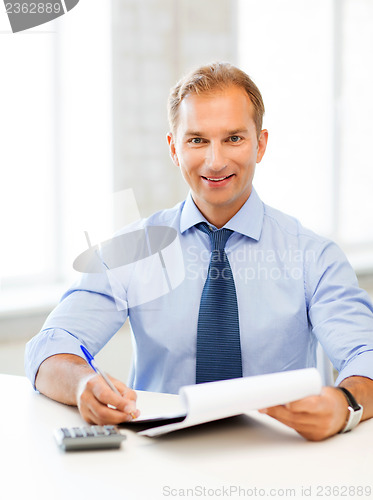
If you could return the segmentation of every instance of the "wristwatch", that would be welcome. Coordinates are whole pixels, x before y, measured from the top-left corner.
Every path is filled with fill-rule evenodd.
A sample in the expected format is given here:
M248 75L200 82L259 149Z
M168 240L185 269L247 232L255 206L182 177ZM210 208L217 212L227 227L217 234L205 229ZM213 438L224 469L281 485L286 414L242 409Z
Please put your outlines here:
M336 387L341 391L342 391L345 396L347 400L348 404L349 415L345 427L338 433L344 433L350 431L357 426L360 421L362 417L363 411L363 406L357 403L353 395L348 390L343 387Z

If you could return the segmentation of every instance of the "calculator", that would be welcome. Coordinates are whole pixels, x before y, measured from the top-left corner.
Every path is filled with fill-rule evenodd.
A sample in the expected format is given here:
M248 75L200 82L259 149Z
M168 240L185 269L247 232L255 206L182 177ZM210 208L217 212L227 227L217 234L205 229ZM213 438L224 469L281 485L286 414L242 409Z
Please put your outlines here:
M105 425L103 426L93 425L91 426L85 426L66 428L59 428L54 431L54 436L58 445L62 450L66 451L81 450L116 449L120 448L122 441L126 439L126 436L116 427L112 425Z

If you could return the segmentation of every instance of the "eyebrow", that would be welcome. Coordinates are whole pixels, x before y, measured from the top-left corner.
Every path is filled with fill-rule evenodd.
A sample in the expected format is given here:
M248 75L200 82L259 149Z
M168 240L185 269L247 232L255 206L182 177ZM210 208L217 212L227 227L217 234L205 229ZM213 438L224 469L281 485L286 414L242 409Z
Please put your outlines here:
M239 128L241 129L236 129L229 131L228 130L228 135L235 135L243 133L247 133L248 131L248 129L246 128Z
M186 131L185 136L193 136L202 137L203 134L201 132L195 131L189 130L191 131Z
M242 133L246 133L248 132L247 128L239 128L241 129L237 129L231 130L226 132L226 135L231 136L236 135ZM187 130L184 136L203 137L205 134L202 133L202 132L190 130Z

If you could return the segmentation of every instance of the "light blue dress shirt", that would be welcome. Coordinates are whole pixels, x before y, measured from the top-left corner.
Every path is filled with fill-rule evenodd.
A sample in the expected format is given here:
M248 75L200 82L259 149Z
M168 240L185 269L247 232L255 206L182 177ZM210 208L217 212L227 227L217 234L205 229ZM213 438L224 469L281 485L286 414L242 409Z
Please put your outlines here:
M306 229L295 219L264 204L254 189L247 201L237 214L224 226L234 231L225 248L234 275L238 301L243 370L243 376L248 376L316 366L316 349L318 340L340 374L336 383L349 376L360 375L373 379L373 308L367 293L358 287L356 276L341 250L333 242ZM190 196L172 209L162 211L125 229L131 231L144 227L167 226L176 230L182 258L173 266L179 270L179 278L168 293L164 291L142 302L140 290L152 290L162 279L151 266L147 268L145 283L138 264L128 265L111 280L106 273L83 274L78 283L67 291L60 303L47 319L41 332L29 342L26 348L26 373L33 384L39 366L46 357L59 353L70 353L82 356L79 345L83 343L94 356L105 345L129 317L133 338L134 351L129 384L133 389L177 393L181 386L195 383L197 322L200 300L210 258L209 236L195 228L195 224L205 220Z

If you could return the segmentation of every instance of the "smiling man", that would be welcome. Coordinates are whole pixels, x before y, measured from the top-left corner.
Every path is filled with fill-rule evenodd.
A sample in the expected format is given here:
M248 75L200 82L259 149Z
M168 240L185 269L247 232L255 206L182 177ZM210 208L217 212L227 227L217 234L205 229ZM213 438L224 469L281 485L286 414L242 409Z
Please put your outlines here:
M193 200L206 219L218 228L222 226L235 215L247 200L251 193L256 163L260 162L265 152L268 135L266 130L257 130L254 120L254 107L246 91L242 87L231 85L207 92L188 95L181 101L173 128L173 132L168 135L171 154L174 163L179 166L184 177L191 189Z
M373 417L373 313L370 298L358 286L355 274L340 249L332 242L306 229L295 219L263 204L252 185L256 164L261 161L267 146L268 132L262 129L264 106L259 90L246 74L230 64L218 63L199 68L181 80L171 91L169 101L170 132L168 136L170 155L191 189L187 199L173 208L160 212L124 230L128 231L155 226L172 227L177 233L183 255L185 278L180 286L146 304L137 301L140 292L138 267L135 263L130 273L121 275L120 286L114 290L105 274L87 274L67 292L38 335L28 343L26 354L26 371L31 381L39 391L59 401L78 406L83 417L90 423L116 423L126 421L137 415L135 389L177 393L182 385L316 366L316 348L319 341L339 372L335 387L324 387L321 395L263 411L295 429L308 440L319 440L353 428L359 421ZM134 344L133 362L128 385L111 378L121 395L117 395L93 372L82 358L79 344L84 344L95 355L129 317Z

